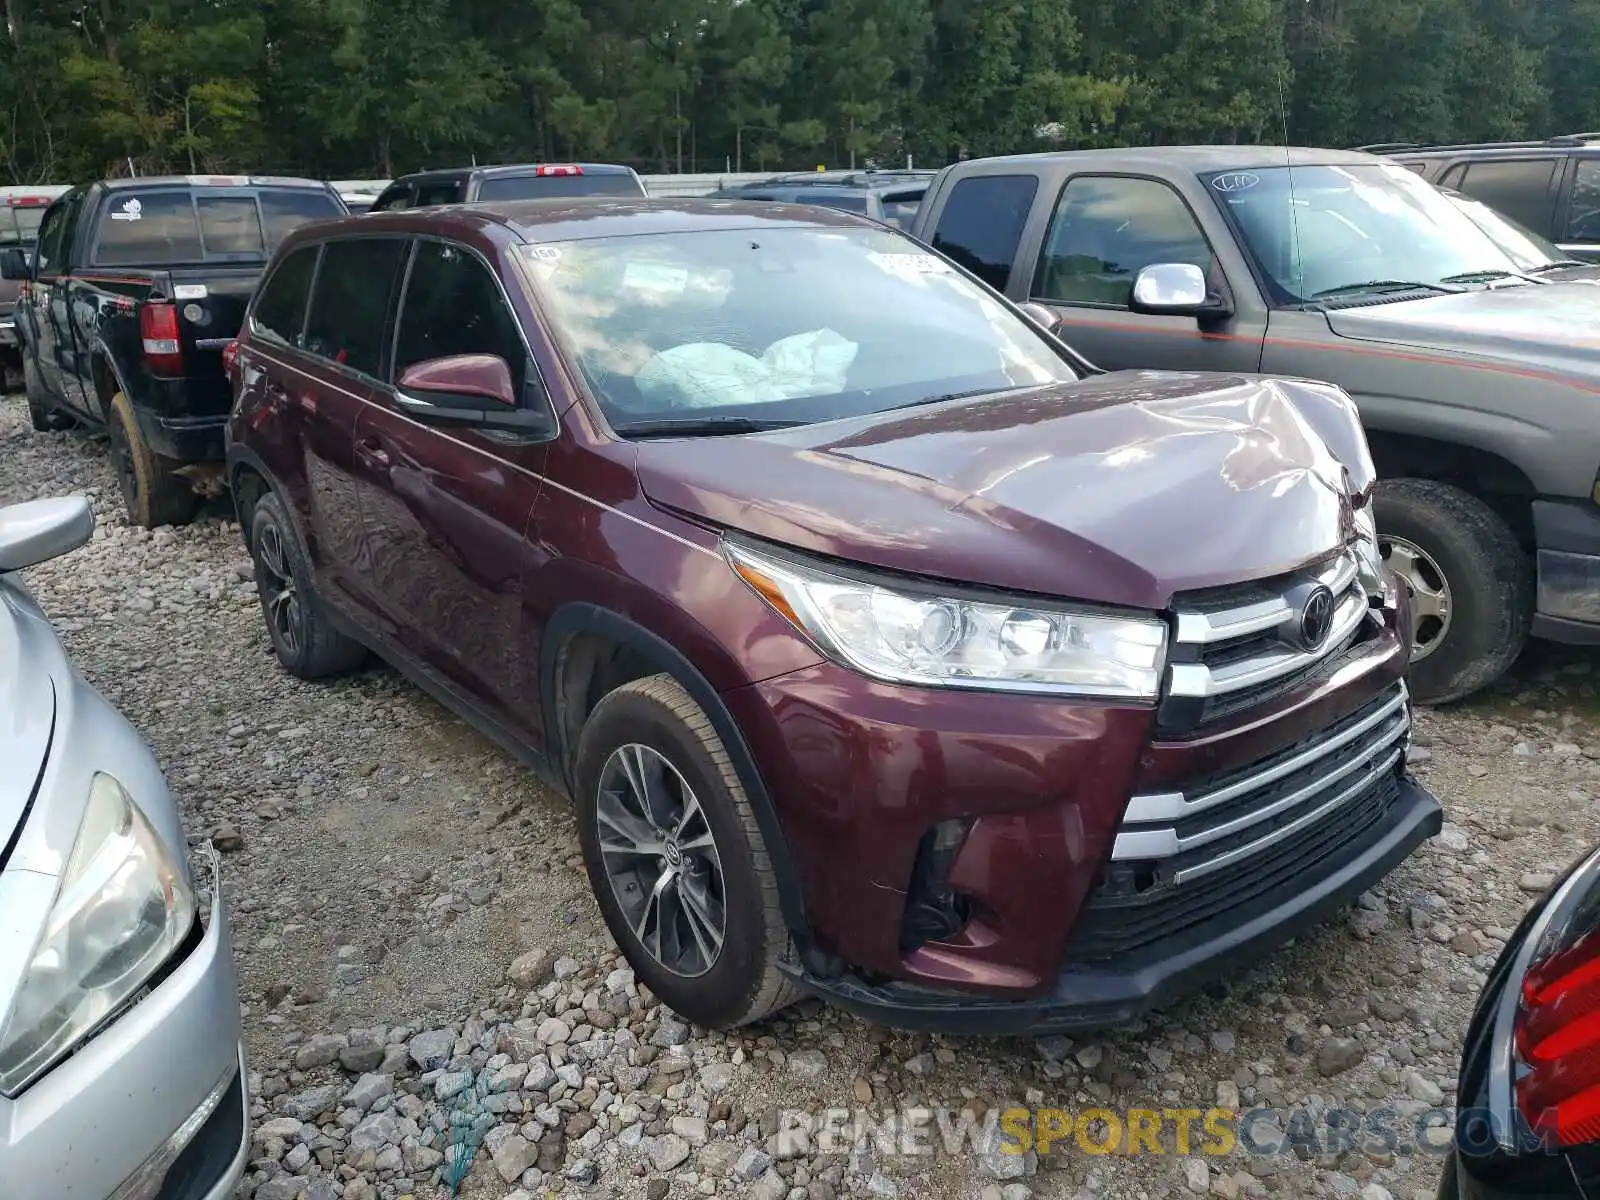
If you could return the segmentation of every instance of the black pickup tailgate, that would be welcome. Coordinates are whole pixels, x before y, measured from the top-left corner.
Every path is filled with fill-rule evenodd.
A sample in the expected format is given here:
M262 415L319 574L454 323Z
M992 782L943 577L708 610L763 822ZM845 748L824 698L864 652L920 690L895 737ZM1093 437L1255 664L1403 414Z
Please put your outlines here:
M185 375L192 379L223 379L222 350L240 331L245 310L264 269L264 264L240 264L233 266L202 266L173 269L165 273L165 282L157 276L156 293L166 291L177 310L181 344L185 362Z

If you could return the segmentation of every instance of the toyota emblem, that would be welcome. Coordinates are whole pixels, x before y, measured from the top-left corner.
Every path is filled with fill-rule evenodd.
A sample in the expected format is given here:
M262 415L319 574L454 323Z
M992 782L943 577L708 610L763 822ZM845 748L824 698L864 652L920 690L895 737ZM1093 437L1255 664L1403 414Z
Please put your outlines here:
M1310 591L1303 604L1300 615L1298 632L1302 646L1309 651L1321 646L1326 639L1332 627L1335 604L1333 594L1327 586L1319 585Z

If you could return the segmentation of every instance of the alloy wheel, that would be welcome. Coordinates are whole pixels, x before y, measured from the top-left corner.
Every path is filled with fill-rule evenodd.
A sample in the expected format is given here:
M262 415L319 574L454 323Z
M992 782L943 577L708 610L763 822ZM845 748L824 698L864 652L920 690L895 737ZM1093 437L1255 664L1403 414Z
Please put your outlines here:
M1412 639L1411 662L1421 661L1433 653L1445 639L1452 621L1452 597L1448 580L1432 556L1407 539L1388 536L1381 539L1380 552L1388 566L1407 587L1411 595Z
M668 972L688 978L705 974L719 959L726 931L725 880L714 837L703 808L684 777L662 754L647 746L631 742L615 749L601 770L596 809L600 855L611 890L638 943Z
M275 524L264 523L257 537L257 559L262 577L258 582L266 618L276 638L290 657L297 654L301 645L302 614L299 597L280 532Z

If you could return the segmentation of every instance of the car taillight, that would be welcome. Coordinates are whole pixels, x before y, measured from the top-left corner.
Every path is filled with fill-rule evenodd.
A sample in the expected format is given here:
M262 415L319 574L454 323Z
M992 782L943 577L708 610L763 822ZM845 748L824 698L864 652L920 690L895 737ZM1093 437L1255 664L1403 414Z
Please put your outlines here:
M172 304L162 301L148 301L140 309L140 325L144 356L148 370L156 376L179 376L183 374L183 363L177 310Z
M578 176L583 174L582 167L574 164L547 164L536 167L537 176Z
M239 346L237 340L230 340L223 348L221 358L225 374L230 381L234 380L239 352Z

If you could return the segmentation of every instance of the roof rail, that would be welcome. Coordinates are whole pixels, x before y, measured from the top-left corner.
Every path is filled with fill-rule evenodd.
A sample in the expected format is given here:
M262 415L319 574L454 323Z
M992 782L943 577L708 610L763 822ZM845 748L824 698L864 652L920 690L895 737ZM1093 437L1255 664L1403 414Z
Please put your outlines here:
M1407 142L1385 142L1358 146L1353 148L1357 151L1378 154L1384 154L1407 150L1419 149L1417 143Z

